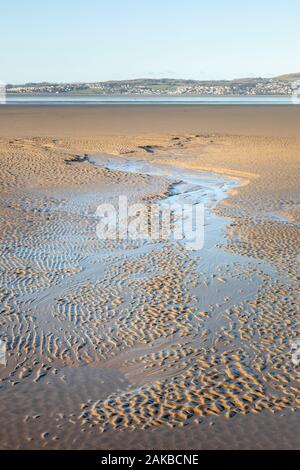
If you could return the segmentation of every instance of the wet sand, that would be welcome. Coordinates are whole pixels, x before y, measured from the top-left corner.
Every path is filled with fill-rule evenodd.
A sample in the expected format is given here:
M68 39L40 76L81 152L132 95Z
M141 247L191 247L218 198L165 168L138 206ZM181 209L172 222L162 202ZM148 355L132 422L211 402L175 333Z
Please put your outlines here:
M251 106L239 105L214 106L196 105L191 106L177 105L162 106L158 105L144 105L76 106L42 106L38 105L30 106L12 105L8 106L0 106L0 137L9 137L54 136L59 137L88 137L93 138L104 135L170 134L205 133L270 136L279 137L300 137L300 106Z
M231 136L205 133L200 129L198 133L115 135L64 138L54 133L52 137L2 137L0 141L1 169L1 338L7 340L7 367L0 366L0 385L0 448L219 448L300 448L299 368L292 363L292 344L299 336L297 301L299 286L297 266L299 251L299 170L300 140L294 137ZM100 241L96 235L95 209L100 202L114 202L119 194L126 194L132 202L159 200L170 195L170 179L144 171L131 172L117 166L124 161L131 165L138 161L167 171L171 167L180 173L191 172L201 176L201 172L217 173L219 180L236 182L224 198L212 197L207 242L203 251L191 253L184 246L168 242L142 243L135 241ZM101 154L116 162L116 167L98 166L81 157L86 154L95 159ZM36 126L33 120L23 126Z

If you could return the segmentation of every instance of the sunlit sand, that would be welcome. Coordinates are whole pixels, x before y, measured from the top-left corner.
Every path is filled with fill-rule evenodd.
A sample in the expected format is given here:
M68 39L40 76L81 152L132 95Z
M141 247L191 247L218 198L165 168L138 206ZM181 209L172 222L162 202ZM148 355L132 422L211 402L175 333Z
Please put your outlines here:
M292 362L292 344L299 335L297 304L299 281L297 266L299 251L299 171L300 137L283 126L282 136L271 136L268 125L256 135L230 135L226 132L170 132L91 136L86 126L79 137L65 128L49 137L37 130L36 135L2 130L0 141L1 187L0 201L1 247L1 330L7 344L7 367L0 366L1 415L0 448L131 448L138 444L145 448L270 448L299 446L299 369ZM95 228L95 209L102 202L113 202L124 193L134 202L161 200L170 196L173 183L190 174L196 175L198 186L204 185L205 175L213 175L203 195L208 209L205 246L198 252L188 252L183 244L164 241L143 243L136 241L98 240Z

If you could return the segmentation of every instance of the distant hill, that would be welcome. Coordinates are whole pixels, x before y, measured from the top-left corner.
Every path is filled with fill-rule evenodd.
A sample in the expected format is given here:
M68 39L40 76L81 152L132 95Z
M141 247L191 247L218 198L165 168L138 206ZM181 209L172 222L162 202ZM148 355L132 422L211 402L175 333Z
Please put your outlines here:
M266 78L260 77L245 77L229 80L204 80L169 78L143 78L124 80L111 80L95 82L71 82L67 83L35 82L31 82L23 84L8 84L7 89L18 87L27 87L31 88L48 87L60 87L68 85L72 86L74 88L84 88L88 85L96 85L115 88L119 86L140 87L156 87L160 89L175 87L200 85L219 86L224 86L233 84L255 84L259 82L264 82L272 80L281 81L292 82L300 79L300 72L298 73L284 74L279 76Z
M55 83L44 82L36 83L27 83L23 85L7 85L6 89L8 94L34 94L38 95L45 94L69 94L73 95L80 94L94 94L106 96L121 96L125 95L148 96L154 95L187 96L216 96L275 95L292 95L293 91L292 82L300 80L300 73L293 73L270 78L254 77L248 77L231 80L200 80L165 78L143 78L127 80L112 80L99 82Z
M287 74L275 77L276 79L286 81L292 82L295 81L300 80L300 73L294 73L292 74Z

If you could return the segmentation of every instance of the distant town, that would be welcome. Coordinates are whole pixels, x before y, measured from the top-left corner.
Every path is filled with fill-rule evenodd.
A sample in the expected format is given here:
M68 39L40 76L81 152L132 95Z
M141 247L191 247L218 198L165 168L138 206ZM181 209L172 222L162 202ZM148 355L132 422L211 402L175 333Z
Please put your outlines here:
M9 95L22 94L33 94L37 95L52 94L64 94L77 95L88 94L108 96L138 95L155 96L153 95L166 96L236 96L281 95L285 96L290 95L294 92L295 86L299 87L300 81L300 73L268 78L245 78L228 81L224 80L214 81L205 81L177 79L142 79L114 81L76 83L51 83L45 82L20 84L16 85L10 84L6 85L6 90Z

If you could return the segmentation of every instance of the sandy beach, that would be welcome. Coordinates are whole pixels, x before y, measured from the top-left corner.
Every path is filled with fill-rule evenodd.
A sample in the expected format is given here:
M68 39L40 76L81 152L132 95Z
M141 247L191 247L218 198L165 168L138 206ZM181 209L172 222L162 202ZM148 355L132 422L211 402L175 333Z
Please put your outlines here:
M0 365L0 449L123 449L127 448L186 449L300 449L299 368L292 360L293 345L299 338L299 212L300 107L248 106L147 106L126 107L0 106L0 160L1 312L0 317L1 339L6 343L6 365ZM142 243L138 241L99 240L96 234L96 208L101 203L111 203L124 193L131 202L149 202L170 197L175 183L196 178L198 192L202 194L207 208L204 249L192 253L181 244L164 241Z
M131 105L90 106L80 105L64 106L38 105L28 106L12 105L6 107L0 106L0 136L13 137L47 137L51 136L62 137L86 137L93 138L104 135L171 134L216 133L218 134L285 137L300 137L300 111L299 106L276 106L252 105L246 106L216 105L212 106L198 105L187 106L177 105L162 106L158 105Z

